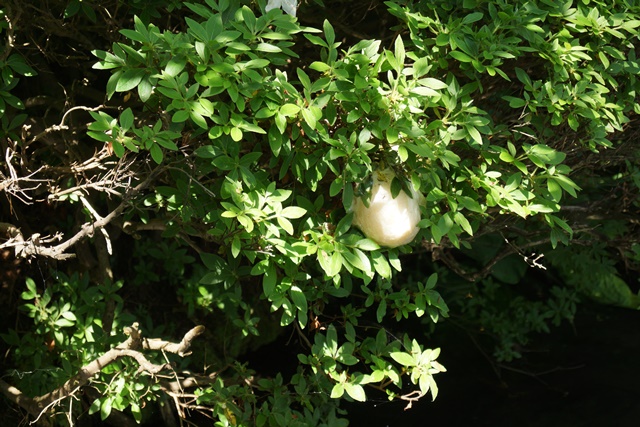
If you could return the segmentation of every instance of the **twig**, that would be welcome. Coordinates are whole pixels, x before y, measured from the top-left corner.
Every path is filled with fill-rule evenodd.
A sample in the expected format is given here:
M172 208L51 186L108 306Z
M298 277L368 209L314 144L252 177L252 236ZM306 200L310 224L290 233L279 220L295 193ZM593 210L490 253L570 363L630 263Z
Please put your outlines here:
M128 205L130 199L134 197L149 186L155 178L163 169L160 167L152 171L145 180L124 194L121 203L112 211L107 215L98 219L91 223L85 223L77 233L66 241L55 246L50 247L43 245L41 241L34 238L35 235L28 239L24 240L22 246L16 246L16 255L26 258L38 255L60 260L69 259L76 255L64 253L70 248L83 239L87 237L91 237L96 230L100 230L121 214Z
M80 196L81 201L85 207L92 215L97 221L103 219L95 210L84 196ZM112 255L112 246L110 238L106 228L102 227L100 230L105 240L106 246L107 251L109 255Z
M404 409L405 411L411 409L412 407L413 402L417 402L418 400L424 396L424 395L420 390L416 390L412 392L398 397L402 400L408 401L407 405Z
M5 191L18 199L27 205L33 204L32 203L33 198L26 194L26 191L33 191L40 187L42 182L48 182L51 180L45 179L38 179L32 178L33 176L42 170L42 167L25 177L19 177L15 169L12 164L12 161L15 153L11 148L7 148L5 155L5 159L10 178L6 178L0 171L0 178L4 178L0 185L0 191ZM26 182L34 182L38 183L35 187L25 188L21 188L19 184Z
M97 111L105 108L104 104L97 107L76 106L71 108L65 112L59 124L51 126L45 129L41 132L36 135L30 140L26 143L29 145L37 141L43 137L50 133L69 129L69 127L64 124L67 117L72 111L80 110L89 111Z

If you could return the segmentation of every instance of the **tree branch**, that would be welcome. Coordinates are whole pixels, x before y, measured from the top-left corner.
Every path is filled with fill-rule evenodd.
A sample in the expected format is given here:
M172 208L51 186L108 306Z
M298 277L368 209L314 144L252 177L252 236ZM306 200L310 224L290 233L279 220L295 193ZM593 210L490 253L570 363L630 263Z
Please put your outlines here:
M100 230L121 214L128 205L130 200L150 185L156 177L163 169L161 166L152 171L146 179L135 187L128 190L123 196L121 203L112 211L104 217L97 217L94 222L83 224L78 232L67 240L55 246L46 246L40 236L35 234L27 239L23 238L19 230L14 226L13 231L17 230L18 235L13 235L11 242L6 242L0 247L9 246L14 246L16 255L23 258L29 258L38 255L47 257L58 260L64 260L76 256L65 252L84 238L91 237L96 230Z
M158 365L151 363L139 349L146 350L159 350L177 354L182 357L186 356L193 340L204 332L204 326L199 325L187 332L179 343L170 342L159 339L146 339L142 337L138 324L134 323L131 327L125 328L125 333L129 336L126 341L113 348L80 369L78 373L67 381L64 385L44 395L32 398L26 396L18 389L0 379L0 390L7 398L21 407L33 416L39 416L50 409L55 403L72 395L76 390L90 382L90 380L107 366L121 358L126 357L135 359L139 366L137 374L146 372L154 376L168 367L168 363Z

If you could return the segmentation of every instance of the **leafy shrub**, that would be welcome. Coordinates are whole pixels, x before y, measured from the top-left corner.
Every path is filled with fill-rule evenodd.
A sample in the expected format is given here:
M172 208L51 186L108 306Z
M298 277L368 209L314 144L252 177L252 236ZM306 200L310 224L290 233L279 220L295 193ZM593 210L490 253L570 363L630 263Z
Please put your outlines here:
M573 320L580 294L592 296L611 276L622 282L611 262L598 283L572 282L579 264L596 256L563 247L585 229L561 207L581 202L581 188L591 191L580 159L624 142L615 140L639 111L636 51L639 8L622 1L611 7L595 2L578 3L477 1L385 2L387 9L397 20L397 35L389 46L375 39L347 43L326 19L319 28L307 27L279 9L265 10L265 2L208 1L183 3L184 20L170 30L150 21L156 14L133 18L133 28L123 28L110 48L94 49L96 71L108 70L105 93L118 109L91 109L87 134L125 174L119 182L121 230L138 238L148 230L161 231L162 243L137 243L132 285L167 286L182 302L181 312L195 320L209 319L210 340L224 348L211 357L218 372L191 394L178 395L179 408L196 407L214 417L217 425L345 425L336 399L366 401L368 388L382 390L391 399L414 400L439 393L434 376L446 370L438 361L440 350L404 330L402 321L419 319L430 328L449 315L448 300L470 323L477 322L498 337L495 355L499 361L517 359L531 332L549 332L550 326ZM72 358L73 350L92 342L85 333L100 323L88 317L85 296L94 292L98 301L120 298L109 285L90 286L87 276L73 276L64 296L51 303L55 287L40 293L31 280L23 296L37 336L51 337L62 359L34 362L46 354L35 350L33 334L6 333L5 340L37 367L63 363L64 370L57 382L100 353L98 348ZM419 232L411 244L386 248L353 225L354 200L368 204L376 172L390 169L390 193L420 200ZM136 365L117 365L125 373L112 381L112 368L95 381L103 394L90 408L106 418L113 409L130 410L138 422L143 419L138 394L152 400L160 393L151 378L136 376ZM291 377L254 378L255 373L237 360L252 344L268 342L288 328L300 344ZM544 267L528 248L544 247L566 283L546 289L544 301L531 300L504 286L519 283L528 267ZM446 264L408 272L402 268L423 249ZM630 163L622 174L637 196L638 169ZM67 15L92 14L86 3L70 2ZM131 314L117 310L113 330L129 323ZM451 271L473 281L455 291ZM628 259L638 258L637 241L630 242ZM628 307L638 300L624 283ZM605 266L612 258L605 248L598 263ZM175 2L156 2L169 10L181 6ZM628 221L621 223L623 231L635 231ZM83 201L83 214L96 218ZM459 255L473 261L462 267ZM114 343L112 336L104 336L102 344Z

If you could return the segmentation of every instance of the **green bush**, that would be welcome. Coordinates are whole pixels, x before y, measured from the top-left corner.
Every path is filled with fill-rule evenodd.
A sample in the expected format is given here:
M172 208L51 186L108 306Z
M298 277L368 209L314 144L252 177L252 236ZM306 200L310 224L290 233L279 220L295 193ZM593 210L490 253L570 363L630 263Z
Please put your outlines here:
M193 358L216 373L191 393L174 394L179 411L194 407L214 417L216 425L347 425L338 399L364 401L373 389L410 403L429 394L437 398L436 374L446 371L425 335L405 326L410 320L433 332L453 307L470 324L477 324L497 337L495 355L500 361L519 357L531 334L573 319L580 296L599 297L612 286L627 298L603 297L604 301L638 309L638 300L613 266L612 239L629 232L625 258L638 264L637 225L625 218L597 254L576 251L570 242L592 239L592 219L576 218L563 206L587 206L598 189L589 185L591 179L630 184L631 206L638 207L638 169L632 161L612 169L588 167L593 158L607 159L607 148L628 146L624 131L639 111L637 46L640 7L633 3L528 1L389 1L384 3L395 20L393 40L358 40L338 35L329 19L314 29L277 8L265 12L265 2L204 1L200 2L159 2L143 18L135 17L108 48L94 49L94 72L109 76L104 90L112 108L92 108L84 142L103 150L120 203L110 210L118 229L139 239L152 230L158 240L139 240L129 262L114 253L112 263L133 266L123 283L75 274L41 286L28 278L23 308L33 321L26 334L11 330L4 336L22 370L45 369L47 379L29 375L16 384L34 397L58 386L109 347L123 341L122 328L137 320L146 322L152 332L158 317L145 308L133 310L120 295L129 287L171 289L180 301L165 314L206 323L213 354L203 355L207 345L194 341ZM420 204L419 233L411 244L385 248L354 226L352 207L357 198L369 204L375 171L391 168L390 190L394 197L403 192ZM106 419L113 409L130 412L141 423L144 409L138 398L157 401L168 386L140 373L138 364L120 361L91 382L101 392L89 409ZM260 377L240 361L243 354L275 339L283 330L297 338L298 365L290 368L291 376ZM101 171L90 179L77 175L46 194L55 203L76 207L89 223L100 220L91 205L109 206L106 194L85 198ZM532 249L544 252L564 281L545 290L545 299L534 301L509 287L520 282L528 268L547 268ZM0 63L4 86L0 99L18 109L11 72L35 74L15 53ZM96 22L93 3L71 1L65 10L68 20L81 13ZM579 266L594 257L603 268L596 282L578 280L590 274ZM163 29L158 11L180 9L181 21ZM25 118L0 109L5 136ZM111 301L113 325L95 317L96 305ZM433 258L416 270L405 269L426 250ZM37 345L43 336L52 343L48 350ZM176 372L190 363L177 358ZM298 11L319 6L302 3Z

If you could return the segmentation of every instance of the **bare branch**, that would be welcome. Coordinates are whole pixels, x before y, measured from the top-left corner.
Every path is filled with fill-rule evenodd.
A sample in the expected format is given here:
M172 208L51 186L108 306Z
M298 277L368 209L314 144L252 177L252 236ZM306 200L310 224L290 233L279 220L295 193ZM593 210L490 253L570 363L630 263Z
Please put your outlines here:
M85 223L77 233L66 241L55 246L46 246L38 236L34 235L27 239L22 238L22 241L17 237L11 245L15 247L16 255L25 258L33 257L37 255L59 260L67 259L75 256L65 252L83 239L92 236L96 230L100 230L121 214L128 205L130 200L150 185L156 177L163 169L159 167L150 173L146 179L135 187L130 189L123 195L123 199L119 205L105 217L100 217L91 223Z
M408 403L404 409L405 411L411 409L414 402L416 402L420 400L424 395L420 390L416 390L412 392L405 395L399 396L400 399L403 400L407 401Z
M66 130L70 128L64 124L67 117L70 112L79 110L90 111L97 111L105 108L104 104L99 106L91 108L84 106L76 106L71 108L65 112L59 124L51 126L45 129L41 132L36 135L30 140L28 141L27 146L35 142L50 133Z
M9 174L9 178L5 177L0 171L0 178L2 178L2 182L0 182L0 191L5 191L18 199L27 205L32 204L32 198L25 192L29 191L33 191L40 187L42 182L48 182L51 180L43 179L36 179L32 177L43 169L41 168L25 177L19 177L12 163L15 152L11 148L7 148L5 155L6 164ZM25 183L38 183L34 186L27 186L24 188L19 185Z

